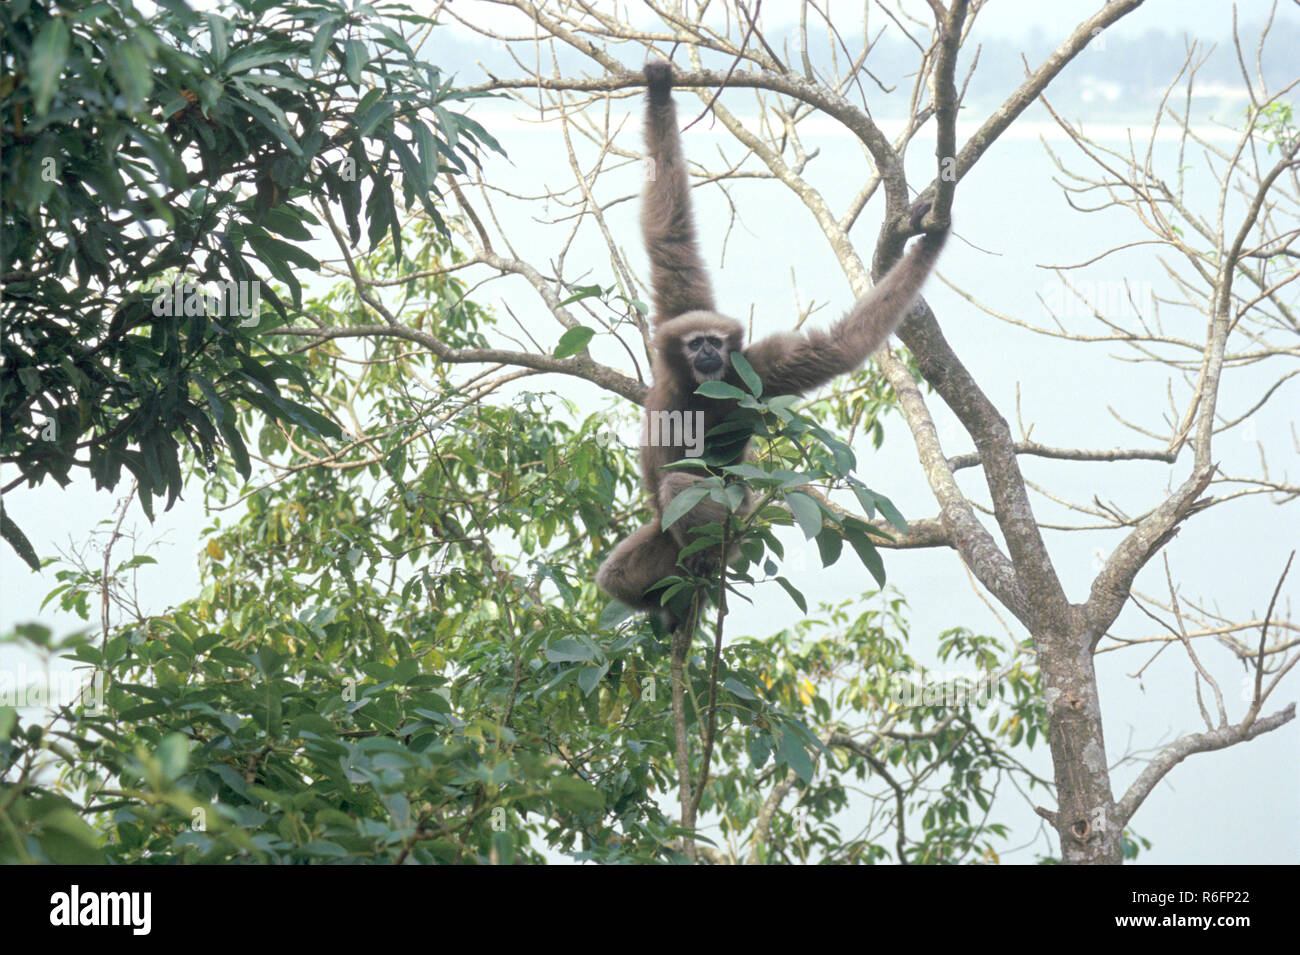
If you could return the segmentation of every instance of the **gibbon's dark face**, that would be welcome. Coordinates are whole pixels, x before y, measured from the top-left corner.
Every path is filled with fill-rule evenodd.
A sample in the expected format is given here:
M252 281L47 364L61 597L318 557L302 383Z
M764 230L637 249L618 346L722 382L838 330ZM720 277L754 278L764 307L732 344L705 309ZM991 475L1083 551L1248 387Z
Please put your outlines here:
M693 334L683 342L687 360L693 371L697 383L720 379L725 375L728 352L727 336L719 331L707 330Z

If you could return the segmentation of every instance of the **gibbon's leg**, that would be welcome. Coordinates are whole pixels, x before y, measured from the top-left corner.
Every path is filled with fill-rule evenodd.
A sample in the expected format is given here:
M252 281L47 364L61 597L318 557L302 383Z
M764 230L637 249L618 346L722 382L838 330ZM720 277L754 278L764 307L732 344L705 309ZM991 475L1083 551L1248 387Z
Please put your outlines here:
M682 153L675 106L671 96L672 66L666 62L650 61L644 67L648 90L644 135L648 164L642 202L642 228L645 245L650 259L654 309L653 322L657 324L692 310L714 311L714 300L708 276L698 253L692 215L689 179Z
M654 595L647 597L645 592L663 578L682 573L677 566L678 545L672 536L661 531L657 521L642 527L618 544L597 571L596 582L601 590L625 604L640 610L660 610L660 604Z

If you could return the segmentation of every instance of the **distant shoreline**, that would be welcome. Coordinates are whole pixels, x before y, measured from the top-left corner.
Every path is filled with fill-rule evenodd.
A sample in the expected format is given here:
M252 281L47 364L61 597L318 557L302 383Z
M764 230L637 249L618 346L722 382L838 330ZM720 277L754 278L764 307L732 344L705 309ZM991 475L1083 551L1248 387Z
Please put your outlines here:
M553 121L527 118L522 114L522 106L507 107L477 103L472 107L475 118L489 123L492 130L533 131L555 135ZM1082 132L1089 137L1102 140L1126 140L1130 134L1141 140L1149 139L1152 120L1148 117L1136 117L1128 122L1112 117L1099 121L1082 120ZM1030 140L1069 141L1067 134L1054 122L1018 119L999 135L999 140ZM841 135L853 139L853 134L839 122L827 116L812 116L800 122L799 129L803 135ZM1202 123L1192 127L1192 132L1200 138L1221 142L1234 142L1240 137L1240 131L1220 125ZM1183 133L1174 120L1165 118L1156 137L1158 141L1176 141ZM891 142L903 127L904 119L874 117ZM979 129L981 122L959 121L957 131L959 141L964 141ZM708 135L711 131L705 122L693 127L690 135ZM741 114L738 119L752 129L756 117ZM916 140L933 139L930 126L917 135ZM636 135L639 127L634 125L623 129L625 135ZM1068 123L1080 123L1079 117L1063 114ZM718 126L717 135L730 136L724 128ZM629 121L636 118L629 112Z

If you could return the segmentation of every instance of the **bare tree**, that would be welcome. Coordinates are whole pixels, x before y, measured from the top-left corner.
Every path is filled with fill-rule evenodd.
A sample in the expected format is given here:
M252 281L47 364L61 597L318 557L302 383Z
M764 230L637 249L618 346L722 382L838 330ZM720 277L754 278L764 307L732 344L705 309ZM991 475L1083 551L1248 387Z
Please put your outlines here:
M1295 499L1297 487L1270 475L1229 475L1216 466L1215 438L1248 420L1295 372L1282 373L1264 385L1258 406L1228 421L1215 406L1226 370L1247 365L1268 368L1297 354L1293 288L1297 250L1297 135L1276 109L1295 84L1271 92L1237 47L1251 106L1238 142L1229 150L1198 136L1189 107L1200 54L1194 47L1166 95L1158 122L1176 124L1184 150L1201 149L1222 186L1217 210L1208 216L1186 204L1182 171L1162 176L1152 146L1116 153L1060 120L1090 171L1067 171L1064 186L1078 208L1126 207L1149 232L1181 300L1205 318L1204 335L1194 339L1164 331L1156 302L1134 302L1139 318L1121 323L1099 302L1087 306L1101 327L1097 336L982 309L1010 323L1070 339L1119 341L1144 361L1162 362L1181 386L1164 433L1134 424L1143 441L1133 449L1052 447L1013 433L1005 417L950 346L930 306L916 308L899 332L926 382L955 415L976 449L973 454L946 454L929 402L902 357L885 348L877 360L910 429L937 510L892 546L949 549L1028 633L1044 683L1058 806L1036 810L1056 829L1065 862L1119 863L1122 830L1157 782L1186 756L1252 739L1294 718L1294 704L1266 714L1264 705L1296 660L1296 625L1274 615L1286 572L1281 570L1263 619L1237 621L1181 596L1167 567L1164 597L1135 593L1136 576L1197 512L1244 494L1270 494L1279 504ZM931 1L928 23L890 5L866 5L870 14L914 47L908 120L891 140L867 109L869 86L884 87L871 71L874 23L862 23L856 41L813 0L802 1L793 44L774 44L762 29L761 2L646 3L654 22L633 21L601 3L502 1L445 6L445 15L505 48L514 64L491 69L481 88L508 92L554 127L574 170L573 186L515 196L490 183L457 195L473 255L453 266L526 281L563 331L586 325L624 337L631 373L595 362L586 350L562 359L541 347L455 348L403 320L369 279L351 267L352 278L376 322L343 328L290 330L313 339L390 335L426 348L448 363L513 367L576 376L638 403L646 391L643 358L650 337L643 316L633 308L616 324L570 294L589 264L568 261L579 227L595 226L607 242L612 270L630 300L639 285L591 185L601 173L640 158L611 104L643 87L640 64L651 55L675 60L678 86L697 92L700 112L727 130L743 151L716 169L697 168L698 183L725 185L742 177L771 179L789 189L811 214L857 296L888 269L903 250L905 214L917 195L933 200L935 221L947 221L960 184L999 138L1101 32L1141 5L1141 0L1114 0L1078 24L961 143L955 123L979 54L968 50L965 76L958 76L957 59L984 4L978 0ZM1093 655L1148 644L1179 644L1188 655L1206 727L1161 749L1125 794L1116 797L1111 782ZM1068 504L1083 518L1070 529L1120 528L1125 536L1104 561L1083 604L1069 601L1035 513L1031 487L1017 461L1023 455L1083 462L1156 461L1168 466L1171 490L1135 516L1100 501ZM817 153L804 149L800 128L814 117L833 119L859 142L869 163L854 196L837 209L804 174ZM526 257L497 225L496 203L514 200L555 207L550 221L570 229L563 239ZM1209 638L1228 646L1254 673L1254 693L1244 713L1235 715L1194 645ZM909 184L903 167L907 148L933 120L937 157L929 181ZM868 264L848 236L868 202L883 194L885 215ZM955 475L973 466L982 470L1001 543ZM1162 628L1152 637L1111 633L1120 613L1131 601ZM762 111L758 124L741 121L723 90L752 90ZM875 767L870 747L837 733L827 741ZM809 32L823 30L830 56L810 56ZM767 815L791 788L789 778L776 780ZM583 165L575 139L595 146L596 161ZM1066 287L1087 296L1071 283L1069 264L1056 267ZM1181 113L1172 100L1186 87Z

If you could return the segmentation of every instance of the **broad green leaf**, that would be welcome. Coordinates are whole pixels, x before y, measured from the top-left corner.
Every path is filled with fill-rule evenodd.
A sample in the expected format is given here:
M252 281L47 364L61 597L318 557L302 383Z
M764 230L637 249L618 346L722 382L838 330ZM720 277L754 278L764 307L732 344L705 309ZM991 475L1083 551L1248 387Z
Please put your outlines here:
M552 797L562 805L577 810L600 812L606 807L604 797L599 789L583 780L571 777L561 776L552 781L550 789Z
M811 539L821 532L823 521L822 510L817 501L806 494L796 491L784 494L785 500L790 507L796 521L807 539Z
M908 526L905 519L897 509L890 499L879 493L872 492L881 513L891 525L904 534L908 534Z
M313 41L311 57L312 73L319 73L331 42L335 33L343 23L342 18L333 18L323 26L318 25L316 34Z
M743 354L739 352L731 352L730 358L733 365L752 394L756 397L762 397L762 381Z
M613 628L636 613L635 609L612 599L602 610L596 627L600 630L608 630Z
M873 517L877 508L887 521L902 533L908 533L908 529L905 519L890 500L883 495L871 490L854 479L852 483L852 488L867 517Z
M40 561L27 537L9 517L2 504L0 504L0 534L31 569L35 571L40 571Z
M780 733L780 740L778 749L779 759L796 772L799 777L806 783L811 783L815 769L805 747L791 731L787 730Z
M839 559L842 549L843 539L839 530L831 527L826 527L818 534L816 538L823 567L828 567L834 564Z
M224 62L228 54L228 39L230 22L225 18L217 14L207 14L205 18L207 22L212 42L212 50L215 63L219 66Z
M553 353L554 357L558 359L568 358L582 351L594 336L594 330L584 326L578 326L566 330Z
M723 682L723 687L735 695L747 700L754 701L758 701L759 697L754 694L751 690L734 677L728 677Z
M174 733L164 738L158 747L157 754L162 769L164 780L168 783L174 782L184 771L188 761L188 742L182 734Z
M745 393L734 386L722 381L706 381L697 388L695 393L706 397L718 399L740 399L745 397Z
M880 555L875 546L867 535L861 528L847 522L844 528L844 535L878 584L883 587L886 581L885 569Z
M700 501L709 494L710 488L697 485L688 488L679 493L670 503L661 516L661 529L666 531L680 518L687 513Z
M584 695L589 695L595 690L610 668L610 663L607 661L599 666L588 666L581 669L578 675L578 686Z
M345 72L350 82L358 88L361 84L361 72L368 61L368 54L362 41L355 39L349 39L345 45Z
M34 111L37 118L43 118L47 112L68 57L70 42L69 31L62 17L52 17L44 23L32 44L30 61Z
M547 660L554 663L577 662L594 663L598 657L597 651L588 645L572 638L562 638L552 643L547 649L544 654Z

